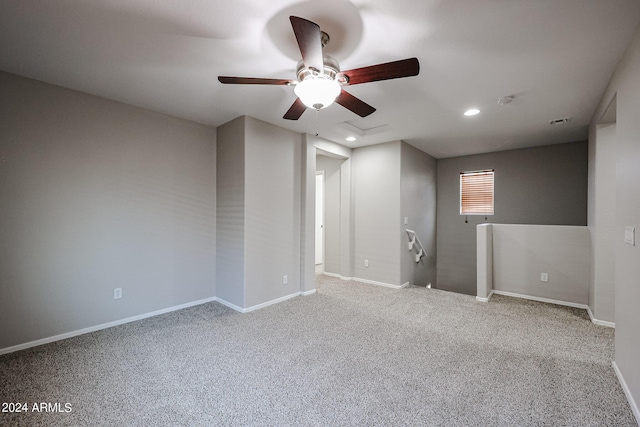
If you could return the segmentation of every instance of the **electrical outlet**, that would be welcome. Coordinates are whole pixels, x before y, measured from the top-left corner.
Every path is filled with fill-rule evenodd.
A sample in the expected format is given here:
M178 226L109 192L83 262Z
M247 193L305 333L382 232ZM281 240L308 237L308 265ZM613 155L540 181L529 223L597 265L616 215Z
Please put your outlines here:
M122 298L122 288L115 288L114 290L114 294L113 298L115 299L119 299Z
M288 284L288 277L289 276L285 275L283 277L283 284L286 284L284 285Z
M369 260L365 259L364 262L364 266L368 268L369 266Z
M540 281L541 280L543 282L548 282L548 273L541 273Z

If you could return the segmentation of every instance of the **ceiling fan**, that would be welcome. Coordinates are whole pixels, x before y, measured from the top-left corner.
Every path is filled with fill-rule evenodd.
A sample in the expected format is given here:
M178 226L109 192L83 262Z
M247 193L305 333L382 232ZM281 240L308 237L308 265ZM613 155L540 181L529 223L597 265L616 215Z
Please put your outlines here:
M338 61L328 55L324 55L322 49L329 41L329 36L315 23L300 17L289 16L296 39L302 55L302 59L298 64L296 74L298 80L242 77L219 76L218 80L224 84L250 84L294 86L294 91L298 98L284 115L283 119L298 120L307 108L312 108L317 110L328 107L334 101L362 117L372 114L376 109L358 98L345 91L342 87L352 85L384 80L414 76L419 73L419 63L417 58L412 58L364 67L341 72Z

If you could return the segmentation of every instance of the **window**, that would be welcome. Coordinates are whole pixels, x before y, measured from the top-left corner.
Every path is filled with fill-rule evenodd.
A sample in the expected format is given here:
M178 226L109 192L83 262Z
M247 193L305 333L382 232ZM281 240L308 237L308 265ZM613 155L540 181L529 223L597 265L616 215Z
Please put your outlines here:
M479 171L462 172L460 175L460 215L494 215L494 170L483 170Z

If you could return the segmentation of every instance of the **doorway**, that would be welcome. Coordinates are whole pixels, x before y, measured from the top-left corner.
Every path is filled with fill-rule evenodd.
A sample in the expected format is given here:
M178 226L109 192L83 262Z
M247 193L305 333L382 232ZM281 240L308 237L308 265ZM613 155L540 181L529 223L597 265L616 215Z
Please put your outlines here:
M322 171L316 173L316 198L315 221L315 261L316 269L323 264L324 258L324 172Z

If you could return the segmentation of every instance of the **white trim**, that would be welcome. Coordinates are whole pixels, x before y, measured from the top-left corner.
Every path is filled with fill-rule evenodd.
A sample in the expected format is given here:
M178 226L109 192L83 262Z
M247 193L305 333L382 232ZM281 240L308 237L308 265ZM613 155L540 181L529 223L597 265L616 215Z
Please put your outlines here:
M204 299L183 304L166 308L143 314L126 318L93 326L86 328L57 335L28 342L5 348L0 349L0 355L14 352L38 346L100 330L109 328L155 316L187 308L198 305L209 303L218 300L214 297Z
M308 296L316 293L316 289L312 289L312 290L302 292L301 290L300 295L304 296Z
M533 296L531 296L503 291L495 290L491 293L512 297L526 299L542 302L549 303L566 306L583 309L587 309L588 305L576 303L557 300Z
M639 426L640 426L640 410L638 406L634 400L630 390L624 378L615 361L613 361L612 364L617 377L624 392L633 413Z
M589 306L587 306L587 311L592 322L593 323L597 325L615 328L615 323L613 322L605 321L596 319L593 314Z
M486 298L484 297L476 296L476 300L482 302L489 302L494 293L493 289Z
M496 290L492 290L487 298L476 296L476 300L483 302L489 302L494 293L500 295L532 300L577 308L584 309L586 310L592 323L601 326L615 328L615 323L596 319L588 305L570 302L556 300L508 292Z
M253 311L275 304L291 299L298 296L302 294L301 292L297 292L272 300L254 306L243 308L229 302L216 297L216 301L220 303L241 313L247 313ZM315 292L315 290L312 291Z
M222 299L218 297L215 297L215 301L225 306L241 313L245 313L245 309L227 301Z
M383 282L381 282L365 279L354 277L346 277L338 274L325 272L321 273L330 277L335 277L345 281L353 281L381 286L394 289L401 289L407 287L411 283L407 282L401 285L395 285Z
M243 312L246 313L260 309L265 307L285 301L296 297L300 295L300 292L295 292L295 293L288 295L269 301L253 306L246 308L245 308Z

